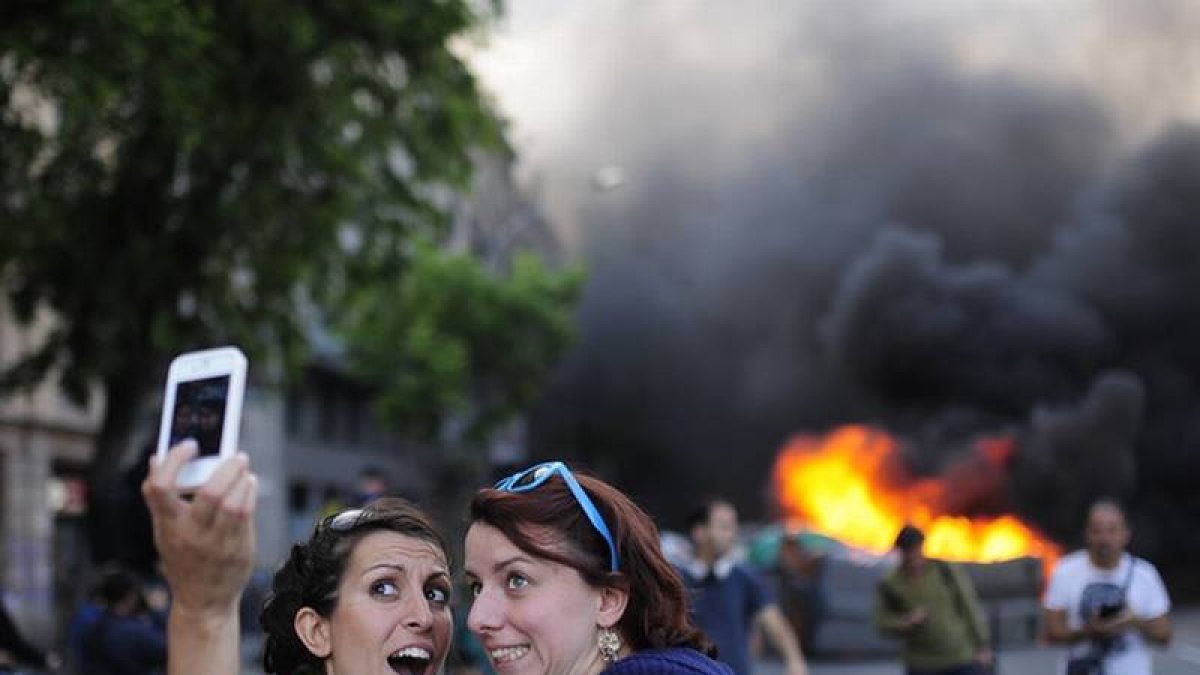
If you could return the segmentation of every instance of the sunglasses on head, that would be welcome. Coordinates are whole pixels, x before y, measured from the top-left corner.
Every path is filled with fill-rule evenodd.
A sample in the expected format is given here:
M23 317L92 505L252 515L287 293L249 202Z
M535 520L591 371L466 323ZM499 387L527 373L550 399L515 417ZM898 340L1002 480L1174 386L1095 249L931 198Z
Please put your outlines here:
M346 532L355 528L363 518L366 513L365 509L359 508L352 508L327 516L320 522L319 529L324 529L336 532Z
M617 572L619 568L616 547L609 529L598 509L580 485L567 466L561 462L555 461L535 465L501 480L495 484L494 489L507 492L520 493L535 489L556 475L561 477L593 527L606 542L610 556L610 572Z

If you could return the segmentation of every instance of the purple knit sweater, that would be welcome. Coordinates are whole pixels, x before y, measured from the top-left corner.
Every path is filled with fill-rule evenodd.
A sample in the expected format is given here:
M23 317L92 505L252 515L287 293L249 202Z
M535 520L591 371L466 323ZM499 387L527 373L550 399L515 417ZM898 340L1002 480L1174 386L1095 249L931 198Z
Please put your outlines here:
M603 671L600 675L733 675L733 671L726 665L709 658L697 651L687 648L667 648L642 650L620 659Z

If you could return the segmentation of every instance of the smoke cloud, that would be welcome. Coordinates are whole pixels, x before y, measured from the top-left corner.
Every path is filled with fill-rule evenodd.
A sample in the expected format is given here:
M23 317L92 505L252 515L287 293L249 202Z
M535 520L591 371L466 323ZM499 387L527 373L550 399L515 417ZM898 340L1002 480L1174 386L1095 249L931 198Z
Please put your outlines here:
M516 136L550 210L593 269L579 312L583 335L532 420L532 440L538 454L576 454L628 487L671 527L689 501L712 491L731 495L752 516L764 515L769 466L786 437L850 422L876 423L912 441L914 470L936 473L981 434L1011 433L1019 440L1007 497L1013 508L1064 541L1078 533L1086 501L1105 493L1127 498L1136 514L1139 552L1173 561L1200 561L1200 542L1182 535L1200 519L1200 499L1189 482L1200 471L1200 227L1200 86L1200 6L1186 0L1139 3L655 2L542 4L531 0L511 4L528 50L500 44L509 64L537 62L536 91L510 82L498 98L513 116ZM603 194L584 188L592 171L607 164L623 167L626 185Z

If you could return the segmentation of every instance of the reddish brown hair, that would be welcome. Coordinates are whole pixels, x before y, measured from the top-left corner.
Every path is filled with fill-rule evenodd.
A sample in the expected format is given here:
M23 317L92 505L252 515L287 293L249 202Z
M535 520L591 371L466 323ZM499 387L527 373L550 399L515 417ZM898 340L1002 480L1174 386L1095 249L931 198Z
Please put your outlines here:
M617 588L628 592L628 604L617 626L625 641L635 650L650 648L690 647L715 658L716 647L690 618L687 592L679 575L662 553L658 531L650 517L623 493L597 478L576 473L576 478L602 515L616 544L620 571L610 572L608 545L596 531L561 477L556 476L534 489L519 493L490 489L480 489L470 503L470 522L483 522L497 529L521 550L533 556L568 566L578 571L586 582L596 588Z

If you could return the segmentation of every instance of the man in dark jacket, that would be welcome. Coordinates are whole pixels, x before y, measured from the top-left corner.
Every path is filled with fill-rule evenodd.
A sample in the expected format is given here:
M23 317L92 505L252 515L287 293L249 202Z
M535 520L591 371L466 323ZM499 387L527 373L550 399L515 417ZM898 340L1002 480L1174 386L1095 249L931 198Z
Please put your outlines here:
M694 558L676 563L692 598L691 612L696 622L719 647L719 660L730 666L737 675L750 675L753 665L750 650L751 630L761 629L767 640L783 657L786 675L807 675L806 661L794 632L766 587L754 573L739 562L735 551L738 538L738 516L733 504L721 499L710 499L700 503L692 510L687 522Z
M100 582L98 595L103 605L101 616L91 625L85 638L86 665L84 671L89 675L150 675L165 669L167 648L165 624L161 617L147 611L140 583L133 574L122 570L115 570L108 573Z

